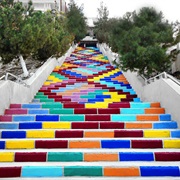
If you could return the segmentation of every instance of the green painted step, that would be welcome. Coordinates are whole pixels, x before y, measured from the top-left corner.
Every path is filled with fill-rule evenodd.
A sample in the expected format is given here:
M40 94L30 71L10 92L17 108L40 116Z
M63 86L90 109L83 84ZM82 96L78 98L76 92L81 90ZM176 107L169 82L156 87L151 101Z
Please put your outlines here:
M47 99L49 97L46 95L35 95L34 98L37 99Z
M39 92L35 94L38 96L39 95L44 95L44 93L43 92Z
M65 116L60 116L60 121L85 121L85 116L83 115L69 115Z
M54 99L47 99L43 98L38 100L41 102L54 102Z
M69 153L65 152L49 152L48 155L48 161L51 162L51 161L54 162L68 162L79 161L83 161L83 153L77 152L67 152Z
M81 98L93 98L97 97L93 94L94 95L89 94L91 95L83 95L79 97Z
M109 90L107 89L103 89L101 90L95 90L95 92L97 92L98 94L98 92L102 93L105 92L109 92Z
M103 167L93 166L71 166L67 167L64 167L64 176L101 176L103 175L102 168Z
M74 114L74 109L69 109L71 108L66 109L62 108L63 109L50 109L50 114ZM56 106L56 108L57 108L57 107Z
M64 76L54 72L49 75L51 75L57 77L55 78L64 79L62 80L69 79Z
M53 108L51 109L56 108L63 108L63 104L58 102L56 102L52 103L42 104L42 108L48 108L50 109Z

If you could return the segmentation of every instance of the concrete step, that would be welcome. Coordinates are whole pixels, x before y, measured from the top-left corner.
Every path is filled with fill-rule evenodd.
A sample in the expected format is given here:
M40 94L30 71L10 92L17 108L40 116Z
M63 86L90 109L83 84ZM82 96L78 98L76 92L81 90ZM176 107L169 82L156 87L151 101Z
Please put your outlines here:
M171 121L171 116L168 114L57 114L57 112L54 114L49 114L48 110L42 109L44 110L38 110L33 112L33 110L29 110L32 111L32 114L28 114L28 111L25 109L21 109L19 110L14 110L9 114L1 115L0 118L0 122L22 121L103 121L122 122L129 122L142 121L153 121L151 122L158 121ZM66 110L67 112L65 113L69 112L71 110ZM40 114L42 113L47 113L45 114Z
M178 177L97 177L94 179L99 180L125 180L123 179L130 180L179 180L180 178ZM91 179L91 180L95 178L93 177L82 177L79 176L75 177L63 177L59 178L59 177L57 178L51 177L52 180L60 180L58 179L65 180L87 180ZM27 178L27 177L25 178L20 177L16 178L13 178L13 180L32 180L32 178ZM41 177L42 180L49 180L49 178ZM38 178L33 177L33 180L39 180L39 176ZM6 180L12 180L12 178L6 178Z
M29 150L20 151L16 150L6 151L7 152L0 151L0 162L4 164L6 162L17 162L15 163L22 162L109 162L147 162L168 162L175 163L175 164L180 162L180 150L167 150L165 149L160 151L158 150L153 150L149 149L145 152L140 151L139 149L137 150L125 151L127 150L114 150L113 152L109 150L105 151L96 149L96 151L83 149L79 150L69 150L63 151L60 149L55 151L54 149L50 150L44 149L44 151L40 150L38 152L34 150L35 151Z
M13 116L7 115L5 116L1 116L0 129L8 129L6 130L15 129L176 129L178 126L177 122L173 121L169 121L165 122L161 121L146 121L126 122L96 122L98 121L91 122L85 121L87 122L61 122L63 121L57 122L50 122L34 121L36 117L34 116Z
M152 114L156 114L154 115L161 114L165 114L165 109L163 108L159 108L160 107L156 108L98 108L100 109L94 108L74 108L76 109L71 108L65 109L67 108L54 108L48 109L42 108L44 109L38 108L32 108L28 109L24 108L14 108L6 109L5 111L5 115L28 114L67 114L82 114L87 115L85 114L96 115L94 116L98 115L117 114L129 114L127 115L133 114L137 115L146 114L144 115Z
M92 163L84 165L79 164L79 163L67 165L60 164L58 163L50 165L49 162L47 166L43 165L38 166L34 164L35 165L30 165L29 163L26 165L21 165L21 163L17 166L6 166L0 167L0 178L13 177L50 177L68 177L72 176L89 177L95 177L93 178L100 177L152 177L156 176L165 177L171 176L169 177L175 177L180 176L179 167L178 165L171 166L167 166L163 164L162 167L159 163L157 166L147 165L138 165L138 163L134 164L128 165L123 164L122 166L118 165L114 166L110 164L109 165L101 163L101 165L97 164L98 163L92 164Z
M0 178L5 179L40 179L87 179L137 179L175 179L180 177L180 132L177 128L177 122L173 121L170 114L165 113L165 109L161 106L159 102L142 102L124 76L120 70L110 65L106 57L99 53L96 48L88 51L79 47L65 62L61 67L56 67L34 98L31 103L19 104L11 104L9 108L5 111L5 115L0 115Z
M58 148L64 148L66 149L71 148L75 149L80 148L85 149L83 148L95 149L93 148L102 149L100 148L109 149L118 149L125 148L130 149L128 148L135 149L140 149L140 148L144 149L171 148L180 148L180 139L173 139L169 138L159 139L155 138L153 139L149 139L141 138L143 139L124 138L126 139L119 138L115 139L109 138L79 138L74 139L74 138L67 138L62 140L56 139L51 139L46 139L4 139L0 141L0 149L28 149L51 148L49 149Z
M0 130L0 138L3 139L14 139L35 138L116 138L139 138L137 139L146 138L180 138L180 131L179 129L173 130L164 129L158 130L153 129L149 130L140 129L138 130L126 130L118 129L120 130L109 129L105 129L91 130L93 129L85 130L77 130L73 129L65 130L58 130L52 129L46 130L48 129L29 130L23 129L25 130Z

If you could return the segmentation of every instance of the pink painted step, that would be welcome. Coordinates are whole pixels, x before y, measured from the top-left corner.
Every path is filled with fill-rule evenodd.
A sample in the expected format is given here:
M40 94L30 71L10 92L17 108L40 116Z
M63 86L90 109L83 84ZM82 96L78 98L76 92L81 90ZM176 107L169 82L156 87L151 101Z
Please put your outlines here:
M13 108L11 109L6 109L4 114L7 115L20 114L28 114L28 110L26 109L21 109L17 108L19 109Z

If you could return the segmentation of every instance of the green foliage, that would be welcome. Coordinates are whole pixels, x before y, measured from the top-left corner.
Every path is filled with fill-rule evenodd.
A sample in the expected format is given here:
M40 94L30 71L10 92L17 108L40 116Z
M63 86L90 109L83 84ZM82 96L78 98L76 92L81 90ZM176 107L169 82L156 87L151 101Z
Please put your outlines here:
M65 21L56 15L52 17L52 14L49 12L45 12L41 18L37 17L38 23L42 24L41 25L41 31L39 31L38 42L40 43L37 49L37 51L38 52L34 53L34 57L40 60L45 60L51 56L59 57L60 56L66 52L69 47L69 46L72 41L72 39L70 35L65 28L63 24L64 22L62 21ZM66 38L66 42L65 40Z
M109 37L108 38L109 34L109 31L111 27L109 26L108 19L109 12L106 6L103 5L103 1L102 3L101 1L100 8L98 8L98 18L97 22L94 22L95 26L94 31L96 37L100 43L107 42Z
M21 55L25 58L31 56L35 58L43 61L52 56L60 57L69 47L72 41L72 37L67 30L66 25L66 21L57 14L57 12L54 16L51 12L47 12L43 13L39 11L34 11L31 0L25 8L21 2L14 2L13 0L9 1L5 0L1 0L0 3L0 54L4 63L7 63L18 57Z
M75 0L71 0L69 4L69 9L66 15L67 17L67 26L68 30L75 38L75 42L79 42L81 39L85 37L87 32L87 28L86 19L83 13L83 9L82 7L78 7L74 1Z
M163 71L166 71L169 67L170 63L170 59L166 53L167 48L167 44L171 44L173 42L172 33L172 26L168 22L164 20L161 12L157 12L154 8L144 7L137 13L136 12L128 13L116 23L118 25L110 32L110 38L109 42L113 49L121 55L120 60L117 64L124 70L137 71L147 77L149 77ZM114 41L117 41L114 45Z
M13 1L7 1L3 0L0 4L0 30L1 28L0 37L0 44L1 44L0 48L0 52L3 62L7 63L13 59L10 58L17 57L15 56L19 53L18 50L18 45L17 47L18 42L23 41L21 40L23 39L19 38L19 34L22 28L23 24L23 17L22 15L24 11L24 9L22 5L22 3L18 2L17 3L13 3Z

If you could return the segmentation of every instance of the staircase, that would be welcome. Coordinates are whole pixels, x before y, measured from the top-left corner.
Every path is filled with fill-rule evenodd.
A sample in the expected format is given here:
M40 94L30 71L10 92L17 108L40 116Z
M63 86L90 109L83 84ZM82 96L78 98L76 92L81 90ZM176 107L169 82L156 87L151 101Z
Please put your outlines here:
M180 178L180 131L176 121L171 120L171 115L166 113L164 108L157 102L142 102L137 96L135 92L120 70L110 65L108 59L96 48L84 48L78 47L66 60L62 66L55 68L34 98L29 104L11 104L4 114L0 116L0 178L36 178L40 177L45 178L56 178L73 179L74 176L78 179L85 178L99 179L116 178L158 178Z

